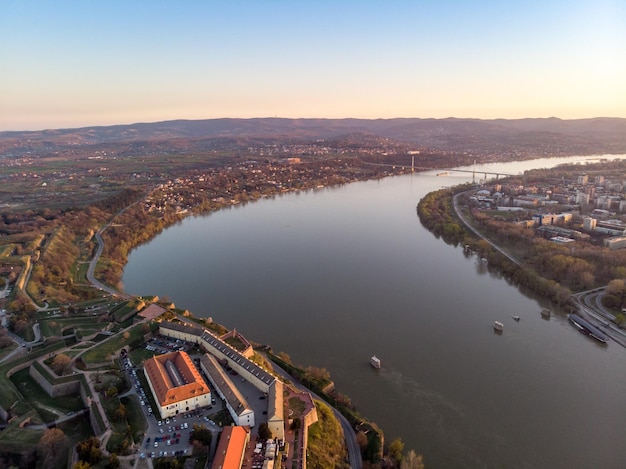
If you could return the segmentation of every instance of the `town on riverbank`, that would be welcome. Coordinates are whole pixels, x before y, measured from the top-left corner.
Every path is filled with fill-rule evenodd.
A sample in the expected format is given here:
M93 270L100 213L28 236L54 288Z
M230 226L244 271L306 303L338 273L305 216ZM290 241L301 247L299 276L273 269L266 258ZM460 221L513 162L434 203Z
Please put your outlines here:
M602 333L590 334L588 328L578 326L583 333L600 338L605 334L621 345L626 345L626 336L622 328L625 322L626 292L624 266L626 262L626 200L624 196L624 160L583 165L562 166L551 170L528 171L522 176L490 181L478 186L461 186L432 193L419 202L418 211L421 221L437 236L452 244L462 244L466 250L474 252L491 268L504 273L517 284L541 295L567 311L581 315Z

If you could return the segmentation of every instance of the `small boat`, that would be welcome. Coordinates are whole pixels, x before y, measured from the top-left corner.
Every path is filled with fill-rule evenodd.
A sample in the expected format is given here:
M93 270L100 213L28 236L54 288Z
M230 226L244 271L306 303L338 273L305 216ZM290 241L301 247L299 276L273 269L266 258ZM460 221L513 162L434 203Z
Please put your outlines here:
M377 369L380 369L381 367L381 360L377 357L375 355L371 357L370 362L371 366Z
M542 318L549 319L551 315L551 310L546 308L544 308L541 310L541 314Z
M502 332L504 327L503 323L502 323L498 321L494 321L494 325L493 326L495 331L498 332Z
M513 315L513 319L516 321L519 321L520 320L520 316L519 315L515 315L514 317Z

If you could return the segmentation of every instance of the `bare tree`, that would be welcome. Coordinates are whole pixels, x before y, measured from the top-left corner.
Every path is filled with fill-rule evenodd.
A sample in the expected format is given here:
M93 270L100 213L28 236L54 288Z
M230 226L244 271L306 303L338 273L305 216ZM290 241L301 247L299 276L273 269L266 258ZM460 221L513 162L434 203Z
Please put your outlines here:
M422 455L418 455L411 449L408 454L403 458L400 465L400 469L424 469L423 457Z

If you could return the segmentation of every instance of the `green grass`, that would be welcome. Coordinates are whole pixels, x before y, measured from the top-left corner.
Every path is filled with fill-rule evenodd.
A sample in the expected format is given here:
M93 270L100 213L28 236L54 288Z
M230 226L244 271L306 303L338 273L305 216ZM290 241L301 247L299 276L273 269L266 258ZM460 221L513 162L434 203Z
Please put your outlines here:
M309 427L308 447L307 452L308 453L307 464L311 467L331 467L340 468L342 463L346 458L346 450L344 444L343 434L339 423L328 406L320 401L315 401L319 420Z
M127 419L134 437L134 442L140 442L147 428L147 424L140 405L135 395L123 398L120 401L127 407Z
M33 430L25 428L19 428L20 421L17 419L9 423L5 430L0 433L0 445L4 452L14 452L16 453L26 451L37 445L40 439L43 434L43 430ZM34 410L24 416L33 418L38 416Z
M7 379L0 379L0 402L6 407L11 407L16 401L17 403L13 409L16 414L21 416L27 413L32 409L29 404L25 401L11 380ZM19 359L13 360L0 366L0 376L6 377L9 370L15 366L35 358L55 352L66 345L62 341L46 347L42 347L34 348L32 352L21 357Z
M42 319L39 321L42 334L45 337L61 336L64 329L66 334L68 333L67 328L72 327L86 335L99 331L107 324L103 322L98 322L98 317L83 317L51 318Z
M85 408L79 394L67 395L60 398L52 398L30 377L28 369L18 371L11 376L11 380L15 386L29 405L38 411L44 422L49 422L54 420L61 415L64 415L71 411L77 411Z
M245 347L244 343L242 342L240 338L236 337L229 337L225 342L236 350L240 351L244 351Z
M72 272L73 280L75 284L83 284L87 283L87 274L89 263L87 262L76 262L72 268Z
M110 360L112 355L116 354L122 348L130 343L143 337L145 333L143 329L143 324L139 324L128 330L128 339L123 336L127 333L123 332L112 336L107 340L102 342L98 345L84 353L82 357L85 363L102 363Z
M13 342L11 344L1 349L0 350L0 359L5 358L3 357L9 354L19 346Z
M135 349L130 351L130 359L134 366L142 366L145 361L146 360L154 356L154 352L149 351L142 347Z
M302 415L307 405L299 398L294 396L288 400L289 409L294 413L289 417L296 418L300 418Z

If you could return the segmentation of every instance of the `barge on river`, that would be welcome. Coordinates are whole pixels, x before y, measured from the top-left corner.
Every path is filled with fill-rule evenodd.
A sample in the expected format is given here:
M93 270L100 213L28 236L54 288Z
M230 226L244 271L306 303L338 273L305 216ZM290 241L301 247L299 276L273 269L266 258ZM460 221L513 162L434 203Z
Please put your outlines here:
M608 336L601 331L595 326L585 319L574 313L568 314L569 321L581 332L605 344L609 340Z

